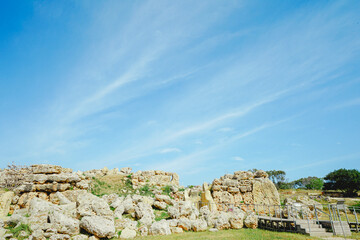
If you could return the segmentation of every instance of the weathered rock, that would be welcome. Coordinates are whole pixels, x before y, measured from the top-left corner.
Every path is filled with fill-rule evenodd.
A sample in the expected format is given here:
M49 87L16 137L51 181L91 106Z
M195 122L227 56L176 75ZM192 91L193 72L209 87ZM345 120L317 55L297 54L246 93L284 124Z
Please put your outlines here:
M100 238L104 238L106 237L110 238L114 236L115 234L115 229L114 222L106 218L99 216L85 216L81 219L80 223L80 227L90 233Z
M114 212L114 217L117 218L122 218L122 216L124 212L124 207L125 206L121 205L117 207Z
M123 206L123 204L122 204L124 200L124 197L118 197L109 205L112 207L116 209L117 208L120 206L124 207Z
M88 240L89 238L87 235L83 234L79 234L79 235L74 236L73 235L72 240Z
M55 173L57 174L61 172L63 168L59 166L46 164L40 164L36 165L32 165L31 168L33 173L36 174L50 174Z
M232 229L240 229L242 228L244 224L244 220L245 214L241 213L237 214L233 214L230 218L229 221Z
M171 233L171 231L169 225L166 220L163 219L163 220L156 222L154 222L151 226L149 230L149 234L152 235L170 235Z
M55 228L56 228L58 233L60 233L72 235L76 235L80 233L80 231L79 220L71 218L57 211L51 211L49 215L50 223L52 223Z
M162 210L166 209L167 206L165 202L155 201L153 205L155 208Z
M49 240L69 240L70 238L70 236L66 234L54 234L50 236Z
M148 228L145 226L143 226L139 228L138 231L139 231L141 236L147 236L148 234Z
M59 204L62 205L71 203L71 201L67 198L60 192L56 192L54 195L54 197L58 199Z
M128 239L135 238L136 236L136 231L131 229L125 228L125 229L121 231L121 233L120 238L123 239Z
M39 226L43 225L47 222L50 209L54 208L50 203L44 200L38 198L34 198L30 201L29 208L29 213L30 217L29 218L29 222L32 226L32 228L36 228L34 227L35 225Z
M207 229L207 222L203 219L196 219L198 220L193 220L192 223L192 230L195 232L206 231Z
M179 227L170 227L172 233L174 234L183 233L183 229Z
M156 200L160 202L165 202L167 204L172 204L172 201L170 197L166 195L164 195L156 194L155 197Z
M252 212L253 213L248 214L245 219L244 222L244 223L247 228L251 228L254 229L258 227L258 220L256 215Z
M10 206L13 198L14 196L14 192L10 191L9 191L0 195L0 218L7 216L10 210Z
M179 219L178 223L178 227L179 227L186 231L190 231L192 227L192 224L190 220L184 217L183 217Z
M255 180L253 184L253 188L252 195L253 193L254 204L278 205L280 205L280 197L276 188L274 184L267 178L259 178Z
M106 201L100 198L89 193L83 193L85 194L80 194L77 199L78 201L79 206L78 207L78 211L81 216L100 216L105 217L109 219L113 219L113 212L110 208Z
M136 230L137 228L138 222L127 218L124 218L120 219L115 219L115 225L116 229L124 229L126 228Z
M220 213L217 219L216 218L215 227L220 230L226 229L229 229L230 227L229 218L229 214L225 212L220 212Z
M30 239L35 240L44 240L46 239L44 235L44 232L42 230L38 229L34 231L33 231L30 237Z

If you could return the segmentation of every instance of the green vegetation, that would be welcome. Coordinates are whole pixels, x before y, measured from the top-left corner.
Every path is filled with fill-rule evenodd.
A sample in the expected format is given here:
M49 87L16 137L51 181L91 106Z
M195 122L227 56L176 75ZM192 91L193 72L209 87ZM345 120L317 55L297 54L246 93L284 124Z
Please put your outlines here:
M97 196L102 196L106 194L110 194L114 193L119 195L120 196L125 196L130 193L134 193L134 190L131 183L128 178L120 175L109 175L99 178L93 178L91 183L90 185L90 189L91 193Z
M32 232L32 231L29 225L25 224L20 224L20 225L16 227L12 226L9 226L8 231L9 233L13 234L13 237L19 240L22 240L28 238L28 237ZM21 235L22 232L25 232L26 234L25 236Z
M183 240L181 239L190 240L207 240L211 239L232 240L244 239L259 240L290 240L288 239L295 240L314 240L320 238L305 236L307 235L296 234L281 232L275 232L258 229L244 229L237 230L224 230L216 232L187 232L179 234L175 234L164 236L152 236L140 237L134 238L138 240L144 239L142 240Z
M314 177L310 177L310 176L306 178L301 178L290 183L290 186L291 184L293 188L302 189L322 190L324 184L324 180L322 178Z
M286 175L285 171L279 170L271 170L266 172L269 176L269 178L275 185L278 189L286 189L290 188L287 181L285 177Z
M167 211L161 210L154 210L155 217L155 221L161 221L163 219L170 219L170 217Z
M171 186L167 185L167 186L162 187L162 192L165 196L166 195L170 196L170 194L172 191L171 190Z
M356 196L358 191L360 190L360 173L358 170L354 169L338 169L326 175L325 180L324 189L327 190L339 190L344 192L346 196Z
M149 196L154 197L154 194L151 190L150 186L147 184L146 185L140 188L139 190L139 194L143 196Z

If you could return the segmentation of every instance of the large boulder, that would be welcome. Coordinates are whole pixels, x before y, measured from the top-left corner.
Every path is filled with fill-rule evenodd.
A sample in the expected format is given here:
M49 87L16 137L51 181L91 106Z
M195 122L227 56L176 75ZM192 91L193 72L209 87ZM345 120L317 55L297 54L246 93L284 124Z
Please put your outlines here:
M10 191L9 191L0 195L0 218L7 216L10 210L10 206L13 198L14 196L14 192Z
M80 223L80 227L90 233L100 238L106 238L104 237L110 238L114 236L115 234L115 230L114 221L112 221L104 217L98 216L86 216L81 219Z
M136 231L132 229L126 228L125 229L121 231L121 233L120 238L123 239L131 239L136 237Z
M78 211L81 217L82 216L100 216L105 217L109 219L113 219L113 214L115 214L111 210L108 204L105 200L98 197L89 193L83 193L85 194L80 194L77 199L79 205L78 207Z
M254 179L252 195L253 195L254 204L277 205L280 205L280 197L278 192L274 184L270 179L266 178L257 178L255 179Z
M171 230L167 221L163 219L163 220L156 222L154 222L151 226L149 230L149 234L152 235L169 235L171 234Z
M248 228L256 229L258 226L258 219L256 215L254 215L256 214L252 212L250 213L246 216L246 217L244 221L245 226Z
M215 228L219 229L217 230L229 229L230 227L230 221L229 223L230 218L229 214L225 212L220 212L215 222Z
M203 219L196 219L198 220L193 220L192 223L192 230L195 232L206 231L207 229L207 222Z
M151 223L155 220L155 216L152 208L151 205L143 202L139 202L135 208L135 211L137 219L140 219L140 223L147 226L153 224Z
M229 218L229 222L230 224L232 229L240 229L242 228L244 224L244 220L245 214L243 212L236 214L231 214L233 215Z
M56 228L58 233L73 235L79 234L80 232L79 220L71 218L57 211L51 211L49 215L50 223L52 223L55 228Z
M178 223L178 227L182 228L185 231L190 231L192 227L192 223L191 222L188 218L183 217L179 219Z
M29 214L30 216L28 220L31 225L32 228L34 229L38 228L47 223L49 211L52 209L52 210L59 209L52 204L51 203L41 199L37 198L33 198L30 202L29 207Z

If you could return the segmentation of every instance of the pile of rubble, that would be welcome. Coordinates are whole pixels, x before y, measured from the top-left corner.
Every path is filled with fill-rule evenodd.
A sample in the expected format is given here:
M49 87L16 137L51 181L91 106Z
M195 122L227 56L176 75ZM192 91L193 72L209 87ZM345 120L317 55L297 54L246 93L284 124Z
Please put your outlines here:
M264 200L270 202L265 194L270 194L270 198L277 200L273 189L267 190L258 188L268 186L267 177L261 171L254 174L247 172L236 172L232 175L226 175L214 181L212 187L205 184L201 187L196 187L179 190L178 175L158 171L145 171L131 174L131 169L111 170L105 169L82 172L73 172L69 169L51 165L33 165L27 171L26 183L16 188L14 192L9 191L0 195L0 213L4 212L0 221L0 239L2 234L6 239L14 237L11 233L7 233L3 227L26 225L31 226L32 232L28 237L26 232L22 233L23 237L33 240L44 240L48 238L52 240L73 239L78 240L119 237L125 239L137 236L156 235L165 235L187 231L216 231L224 229L238 229L243 227L256 228L258 223L256 215L251 211L245 211L237 206L243 201L253 203ZM143 196L137 194L124 196L112 194L99 197L88 192L89 181L94 177L110 175L115 174L131 175L131 180L135 187L143 186L147 184L157 186L154 191L155 195ZM172 184L170 193L160 195L159 187ZM223 203L230 203L234 205L231 209L223 207ZM244 180L248 180L247 185L241 184Z

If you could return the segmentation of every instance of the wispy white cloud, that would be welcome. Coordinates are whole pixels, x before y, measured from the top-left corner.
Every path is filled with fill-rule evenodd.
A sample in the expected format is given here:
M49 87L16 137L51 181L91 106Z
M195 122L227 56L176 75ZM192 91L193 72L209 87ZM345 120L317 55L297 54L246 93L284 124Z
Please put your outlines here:
M359 106L360 104L360 98L356 98L343 102L336 104L333 105L328 107L327 110L337 110L345 108L354 107Z
M160 153L164 154L168 153L172 153L177 152L177 153L181 152L181 149L177 148L165 148L161 150L160 149Z
M239 156L236 156L232 157L233 160L238 161L243 161L245 160L241 157Z
M219 132L229 132L233 130L233 129L229 127L226 127L218 129Z

